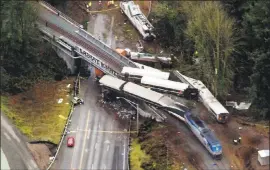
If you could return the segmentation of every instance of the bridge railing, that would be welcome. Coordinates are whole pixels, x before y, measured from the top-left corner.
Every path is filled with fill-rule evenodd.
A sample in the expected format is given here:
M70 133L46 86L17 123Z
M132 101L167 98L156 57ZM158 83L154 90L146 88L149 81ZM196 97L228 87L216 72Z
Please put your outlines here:
M66 20L67 21L75 25L80 28L82 27L82 25L78 23L74 20L66 15L60 11L58 10L54 7L48 3L44 1L40 1L40 4L51 10L53 10L56 14L59 13L59 16Z
M137 65L136 65L130 60L125 57L123 57L116 52L107 45L99 40L98 40L92 35L86 31L82 29L79 29L78 33L86 39L91 42L98 46L98 47L108 54L112 56L116 59L118 60L126 66L137 67Z

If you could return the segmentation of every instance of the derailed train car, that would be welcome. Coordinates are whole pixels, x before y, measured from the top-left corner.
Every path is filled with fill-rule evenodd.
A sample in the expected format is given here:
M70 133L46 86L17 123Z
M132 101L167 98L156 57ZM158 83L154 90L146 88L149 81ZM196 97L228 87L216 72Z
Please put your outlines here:
M154 28L150 22L149 22L145 16L141 11L139 5L137 5L132 1L121 1L120 4L121 11L128 17L131 22L140 33L142 36L144 40L151 41L155 39L156 37L156 36L153 32Z
M137 83L150 88L152 90L162 93L168 93L186 98L187 99L198 100L198 96L199 92L198 89L190 87L188 84L169 80L170 73L166 72L142 69L137 68L123 67L122 71L121 72L122 76L126 77L127 80L136 82Z
M188 108L181 104L162 94L143 87L138 85L131 82L124 81L111 76L105 75L99 81L103 88L103 94L112 92L117 94L114 96L120 95L124 95L132 98L136 100L141 100L155 107L163 110L169 113L175 117L185 122L198 139L204 146L211 155L215 158L221 159L222 151L222 147L220 143L211 130L207 127L205 123L197 117L194 116L190 113Z

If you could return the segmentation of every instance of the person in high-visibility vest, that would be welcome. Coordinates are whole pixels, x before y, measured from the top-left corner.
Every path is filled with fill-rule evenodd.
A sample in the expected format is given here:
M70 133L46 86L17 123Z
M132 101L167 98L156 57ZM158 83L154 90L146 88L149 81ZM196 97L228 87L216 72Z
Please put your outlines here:
M198 51L196 50L194 54L195 57L198 57Z
M92 4L92 2L90 0L89 2L86 6L87 8L91 8Z
M108 9L109 7L114 6L114 1L108 1L107 4Z

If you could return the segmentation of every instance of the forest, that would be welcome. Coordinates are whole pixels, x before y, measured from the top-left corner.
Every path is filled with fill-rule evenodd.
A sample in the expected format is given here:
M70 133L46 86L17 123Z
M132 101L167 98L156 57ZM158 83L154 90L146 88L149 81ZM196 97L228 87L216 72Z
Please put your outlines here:
M22 1L13 0L9 1L0 1L1 19L1 35L0 39L1 45L1 93L7 93L14 94L25 91L41 80L52 80L56 77L63 77L68 75L69 71L64 61L57 56L56 52L52 49L51 45L43 40L37 27L36 21L37 19L37 13L29 1Z
M156 29L157 41L161 47L174 54L179 60L174 62L174 69L178 69L186 75L202 80L218 99L222 101L226 100L228 94L237 94L242 95L252 103L250 110L250 114L256 118L260 119L269 118L270 107L270 48L270 1L251 1L223 0L221 1L158 1L154 9L149 16L151 21ZM53 79L59 75L63 77L68 75L69 71L63 60L59 58L50 45L42 40L36 23L37 15L35 10L29 1L23 1L11 0L9 1L0 1L1 19L1 93L6 93L15 94L26 90L40 80L48 80Z
M270 117L270 51L270 1L250 1L224 0L222 1L167 1L159 2L150 15L152 21L157 33L157 39L160 45L176 55L180 61L174 63L175 67L185 74L203 81L211 90L218 99L225 100L228 94L235 94L242 95L246 99L252 103L250 110L250 114L255 117L261 119Z

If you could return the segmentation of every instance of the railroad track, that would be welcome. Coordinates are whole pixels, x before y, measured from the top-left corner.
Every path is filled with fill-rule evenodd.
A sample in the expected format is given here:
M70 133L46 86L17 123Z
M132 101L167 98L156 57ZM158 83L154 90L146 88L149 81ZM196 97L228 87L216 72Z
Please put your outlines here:
M58 26L44 19L40 18L37 20L44 25L46 25L46 27L50 28L54 31L55 31L71 40L76 43L78 44L87 50L92 53L99 58L102 58L103 60L104 61L111 65L116 66L118 70L117 69L118 73L122 69L123 65L118 62L111 57L107 54L101 50L96 48L96 46L95 45L90 43L91 42L87 43L86 42L76 37L70 33L67 32Z

